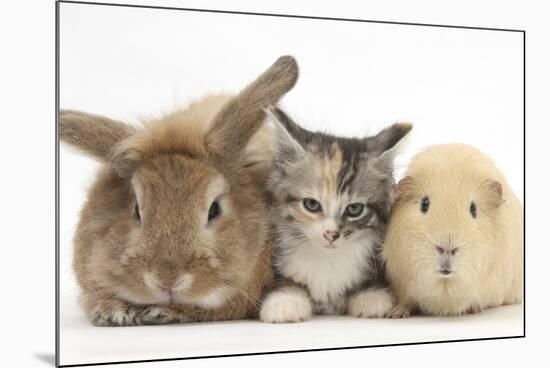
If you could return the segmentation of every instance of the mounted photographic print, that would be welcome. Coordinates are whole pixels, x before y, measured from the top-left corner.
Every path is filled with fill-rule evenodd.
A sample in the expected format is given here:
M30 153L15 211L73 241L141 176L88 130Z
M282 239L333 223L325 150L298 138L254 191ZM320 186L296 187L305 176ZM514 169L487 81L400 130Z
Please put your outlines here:
M524 337L524 31L512 30L193 9L62 2L57 2L57 130L58 136L57 365L66 366L305 351L516 337Z

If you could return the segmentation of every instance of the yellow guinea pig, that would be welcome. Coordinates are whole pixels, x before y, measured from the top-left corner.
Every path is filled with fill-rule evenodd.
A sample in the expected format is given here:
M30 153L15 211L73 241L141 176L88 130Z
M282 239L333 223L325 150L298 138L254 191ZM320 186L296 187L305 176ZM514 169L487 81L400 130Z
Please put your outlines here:
M414 309L429 315L450 316L479 312L485 308L521 302L523 290L523 246L522 205L507 183L503 174L498 170L490 159L474 147L463 144L447 144L430 146L414 158L404 177L398 184L397 196L391 216L382 253L391 287L397 298L397 305L388 316L393 318L408 317Z

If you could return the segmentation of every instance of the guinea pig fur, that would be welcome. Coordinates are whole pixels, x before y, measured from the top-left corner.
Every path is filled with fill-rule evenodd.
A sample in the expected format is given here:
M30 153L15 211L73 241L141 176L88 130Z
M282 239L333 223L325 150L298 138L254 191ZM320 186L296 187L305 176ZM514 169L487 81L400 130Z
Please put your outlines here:
M210 95L196 101L186 108L137 126L82 112L66 110L60 112L59 127L61 140L100 160L102 165L83 208L74 240L75 251L73 265L82 294L81 301L93 324L101 326L112 326L237 319L255 317L263 289L272 279L267 197L264 188L271 169L272 156L267 139L264 108L277 103L295 84L298 76L298 68L294 58L288 56L280 58L251 84L236 95Z
M426 314L440 316L451 316L478 312L485 308L521 302L523 290L523 230L522 205L509 186L503 174L488 157L472 146L461 144L431 145L413 159L404 177L398 184L396 201L393 207L382 253L387 275L399 303L389 315L394 318L406 317L415 309Z

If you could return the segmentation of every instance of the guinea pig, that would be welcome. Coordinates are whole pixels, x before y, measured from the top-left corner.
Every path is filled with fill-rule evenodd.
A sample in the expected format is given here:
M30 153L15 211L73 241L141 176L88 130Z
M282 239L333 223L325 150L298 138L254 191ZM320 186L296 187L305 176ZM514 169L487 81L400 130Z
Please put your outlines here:
M74 241L75 249L73 265L82 294L82 303L93 324L100 326L113 326L238 319L252 317L258 312L258 302L264 286L272 281L267 197L263 188L270 172L272 157L264 139L272 135L263 131L265 116L264 108L276 103L296 84L298 69L295 59L287 55L280 58L251 84L236 95L211 95L194 102L186 108L137 126L82 112L66 110L60 112L59 127L61 140L100 160L103 164L83 208Z
M382 253L387 276L397 300L397 305L388 316L394 318L407 317L416 310L425 314L440 316L453 316L468 313L477 313L486 308L521 302L523 290L523 230L522 205L509 186L503 174L488 157L474 147L463 144L432 145L414 157L404 177L397 185L397 196L392 210Z

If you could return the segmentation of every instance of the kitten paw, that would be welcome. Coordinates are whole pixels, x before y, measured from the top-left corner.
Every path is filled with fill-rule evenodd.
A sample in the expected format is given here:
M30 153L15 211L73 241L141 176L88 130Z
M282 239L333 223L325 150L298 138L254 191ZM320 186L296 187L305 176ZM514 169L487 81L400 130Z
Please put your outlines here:
M402 305L396 305L396 306L392 308L392 310L388 313L387 317L393 319L405 318L409 318L410 316L410 310L409 308Z
M279 323L298 322L306 320L310 318L312 314L312 305L308 295L305 291L295 287L288 287L273 292L266 297L261 307L260 316L261 321L269 323Z
M351 297L348 304L348 314L355 317L364 318L380 318L386 316L391 311L394 304L394 299L393 297L387 288L371 288L359 292Z

